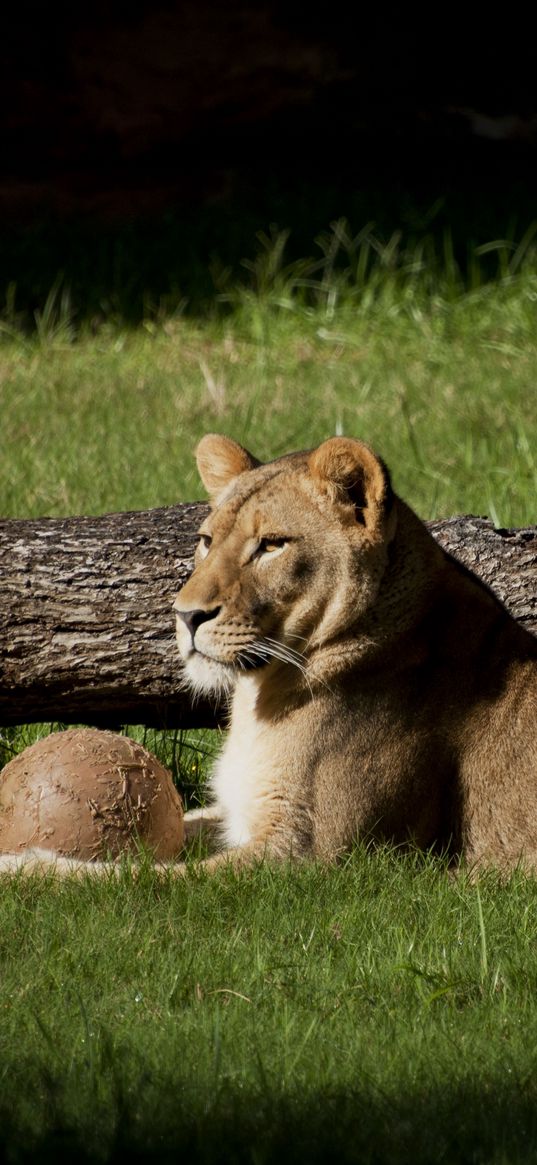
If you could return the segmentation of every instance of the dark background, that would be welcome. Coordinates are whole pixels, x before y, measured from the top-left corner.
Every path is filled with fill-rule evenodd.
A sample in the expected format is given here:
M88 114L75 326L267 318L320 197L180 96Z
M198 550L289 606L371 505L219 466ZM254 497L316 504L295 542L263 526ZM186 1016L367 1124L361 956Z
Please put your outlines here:
M399 228L413 238L428 230L452 233L463 262L467 247L501 237L520 237L537 215L537 114L535 29L513 7L471 15L446 6L418 19L401 4L396 11L334 2L318 8L291 0L249 4L243 2L115 0L55 7L19 0L4 20L0 36L1 224L0 283L17 282L19 300L30 308L42 300L61 271L84 312L128 287L133 314L140 312L142 286L155 297L184 292L194 305L209 294L208 265L216 258L233 266L255 248L255 232L273 222L292 231L290 247L298 255L313 252L315 234L337 217L347 216L355 231L372 219L382 237Z

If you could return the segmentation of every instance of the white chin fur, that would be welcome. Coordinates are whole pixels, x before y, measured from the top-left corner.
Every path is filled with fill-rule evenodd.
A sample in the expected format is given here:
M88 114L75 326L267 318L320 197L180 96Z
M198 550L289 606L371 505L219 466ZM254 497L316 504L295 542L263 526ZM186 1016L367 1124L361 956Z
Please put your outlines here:
M193 691L194 695L212 695L220 698L230 695L236 683L237 675L236 668L232 665L216 661L197 653L189 656L184 665L184 672L189 685Z

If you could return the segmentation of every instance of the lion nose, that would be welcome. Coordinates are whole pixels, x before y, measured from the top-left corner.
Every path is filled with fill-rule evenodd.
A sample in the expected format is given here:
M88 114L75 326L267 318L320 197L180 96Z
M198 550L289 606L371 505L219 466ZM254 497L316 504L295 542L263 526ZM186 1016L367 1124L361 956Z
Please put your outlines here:
M178 616L183 620L190 632L193 643L196 631L201 624L216 617L220 610L220 606L210 609L200 609L183 611L175 609Z

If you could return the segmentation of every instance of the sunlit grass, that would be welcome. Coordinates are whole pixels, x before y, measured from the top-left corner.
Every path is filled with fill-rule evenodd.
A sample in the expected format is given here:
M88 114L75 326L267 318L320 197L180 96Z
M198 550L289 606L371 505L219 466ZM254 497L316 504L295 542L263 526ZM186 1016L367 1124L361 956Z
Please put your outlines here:
M267 459L294 448L307 447L338 431L363 437L382 453L392 470L396 487L425 518L469 511L490 516L501 525L530 523L534 516L537 435L535 315L537 276L526 274L447 303L430 298L410 307L395 292L366 311L348 295L329 319L324 308L304 306L291 298L289 308L254 298L238 305L230 316L201 324L186 320L168 321L156 329L83 335L74 343L6 340L0 349L0 382L3 405L3 455L0 465L0 495L4 515L33 516L143 508L201 496L191 451L206 430L226 431Z
M161 884L147 868L136 882L63 885L22 880L6 889L1 899L4 1127L12 1144L53 1145L59 1127L98 1159L109 1159L120 1146L179 1153L185 1140L210 1160L271 1161L277 1144L283 1160L295 1159L304 1137L313 1161L334 1153L343 1160L431 1161L439 1144L446 1160L514 1160L537 1129L534 1112L535 1006L536 883L516 876L503 887L492 877L475 886L466 880L450 881L441 863L424 857L358 850L342 869L294 866L207 877L193 874L187 882Z

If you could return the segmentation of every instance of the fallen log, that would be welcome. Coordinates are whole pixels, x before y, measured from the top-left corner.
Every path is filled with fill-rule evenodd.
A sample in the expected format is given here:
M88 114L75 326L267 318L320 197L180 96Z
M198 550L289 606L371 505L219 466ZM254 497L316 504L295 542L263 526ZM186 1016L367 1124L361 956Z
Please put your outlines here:
M6 725L55 720L66 724L81 723L102 727L118 727L125 723L161 727L197 726L215 723L215 709L201 703L194 707L180 688L180 666L174 640L173 597L191 571L196 532L208 508L203 504L188 504L147 511L62 519L0 521L0 724Z
M195 705L181 686L180 666L174 640L173 597L191 572L196 533L208 509L203 503L188 503L145 511L76 518L0 521L0 724L6 726L40 721L115 727L128 723L160 728L215 726L221 710L201 701ZM474 571L495 590L514 616L537 633L537 528L497 530L483 518L459 517L427 523L442 546Z

